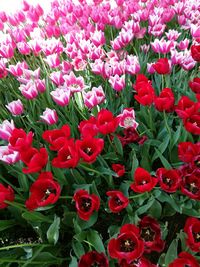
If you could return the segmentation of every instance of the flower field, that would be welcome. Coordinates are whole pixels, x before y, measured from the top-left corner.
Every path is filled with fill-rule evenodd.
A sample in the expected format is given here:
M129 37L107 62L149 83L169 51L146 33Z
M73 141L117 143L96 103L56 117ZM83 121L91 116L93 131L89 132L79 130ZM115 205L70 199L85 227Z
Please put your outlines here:
M193 0L98 0L88 1L54 0L51 4L51 10L46 13L39 4L34 6L24 0L21 8L12 15L1 11L0 16L0 266L5 267L147 267L200 267L200 74L200 2Z

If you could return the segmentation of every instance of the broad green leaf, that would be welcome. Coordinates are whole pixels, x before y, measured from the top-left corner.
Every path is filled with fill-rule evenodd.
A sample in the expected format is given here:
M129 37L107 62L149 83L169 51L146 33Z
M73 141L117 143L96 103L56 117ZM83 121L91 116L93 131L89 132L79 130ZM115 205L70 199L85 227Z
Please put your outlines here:
M47 232L47 238L49 242L50 243L55 245L57 243L59 236L60 222L60 218L55 215L54 217L54 221L53 222L50 226Z
M176 239L174 239L170 245L167 252L165 256L165 265L168 266L169 266L170 263L175 259L176 259L178 255L177 256L177 252L178 240Z
M179 204L177 204L172 195L168 195L168 194L162 191L160 195L157 198L159 201L163 203L164 202L165 202L169 203L172 208L173 209L180 213L181 213L181 209Z
M139 216L140 215L144 213L151 207L154 202L154 199L150 200L149 199L148 203L142 206L136 210L136 212Z
M82 244L76 240L74 238L72 241L72 247L74 252L77 257L78 258L79 258L84 254L85 254L84 248Z
M98 212L94 211L89 220L85 221L81 219L78 217L77 218L77 222L81 229L84 230L89 228L95 224L98 218Z
M114 143L117 151L122 157L123 155L123 148L121 142L118 137L115 136L113 140Z
M153 217L159 219L161 217L162 211L162 207L160 203L156 200L155 199L152 205L148 211L148 215L149 214Z
M0 231L2 231L6 229L14 226L15 224L16 226L16 221L14 220L0 220Z
M30 212L26 211L28 212L24 212L22 215L23 218L28 221L35 222L52 222L50 218L49 217L44 215L39 212Z
M72 256L71 257L71 261L69 265L69 267L78 267L78 265L77 258Z
M167 169L172 169L172 167L165 157L163 156L159 150L155 148L155 150L164 167Z
M98 232L94 230L89 230L87 234L87 239L90 244L92 244L92 245L95 249L96 251L100 253L101 252L105 253L105 249L101 238Z

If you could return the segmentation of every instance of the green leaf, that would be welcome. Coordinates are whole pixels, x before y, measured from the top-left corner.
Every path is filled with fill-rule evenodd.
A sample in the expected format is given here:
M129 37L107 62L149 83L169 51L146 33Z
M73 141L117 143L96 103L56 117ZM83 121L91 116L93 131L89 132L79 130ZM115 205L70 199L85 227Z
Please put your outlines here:
M82 230L88 229L89 228L95 224L98 218L98 212L94 211L89 220L85 221L81 219L78 217L77 218L77 222L79 226Z
M78 265L77 258L72 256L71 257L71 261L69 265L69 267L78 267Z
M77 257L78 258L79 258L84 254L85 254L84 248L82 244L76 240L74 238L72 241L72 247L74 252Z
M200 209L198 210L193 209L195 208L189 209L188 209L183 206L182 211L182 213L186 215L191 216L198 218L200 218Z
M152 200L149 200L149 202L136 210L136 212L139 216L140 215L144 213L151 207L154 202L154 199L150 199Z
M178 239L174 239L170 245L168 250L165 256L165 265L168 266L169 266L169 265L173 260L177 258L177 253Z
M157 154L157 155L160 159L163 165L166 169L172 169L172 167L165 157L163 156L159 150L155 148L155 150Z
M16 226L16 221L14 220L1 220L0 223L0 231L2 231L8 228L10 228L14 226L15 224Z
M98 232L94 230L89 230L87 234L87 239L90 244L94 247L96 251L100 253L101 252L105 253L105 249L101 238Z
M115 177L119 177L118 176L115 172L108 168L100 167L96 168L96 170L102 174L109 175L111 175Z
M130 157L130 162L132 160L131 176L131 180L133 178L135 171L139 165L138 159L137 158L135 152L134 153L132 159Z
M74 169L71 169L71 172L74 178L76 183L79 184L85 184L86 182L84 177L82 177L80 173L78 173L80 172Z
M54 221L53 222L50 226L47 232L47 238L49 242L50 243L55 245L57 243L59 236L60 222L60 218L55 215L54 217Z
M182 126L180 124L177 128L176 132L172 135L172 147L176 145L180 136L181 132L181 130Z
M113 140L114 143L117 151L122 157L123 155L123 148L121 142L117 136L115 136Z
M152 217L159 219L161 217L162 211L162 207L160 203L156 200L155 199L152 205L148 211L148 214L152 215Z
M168 194L162 191L160 195L157 198L159 201L163 203L164 202L165 202L169 203L172 208L173 209L180 213L181 213L181 208L179 204L177 204L172 195L168 195Z
M35 222L51 222L51 221L48 216L45 216L39 212L30 212L26 211L28 212L24 212L22 215L23 218L28 221Z

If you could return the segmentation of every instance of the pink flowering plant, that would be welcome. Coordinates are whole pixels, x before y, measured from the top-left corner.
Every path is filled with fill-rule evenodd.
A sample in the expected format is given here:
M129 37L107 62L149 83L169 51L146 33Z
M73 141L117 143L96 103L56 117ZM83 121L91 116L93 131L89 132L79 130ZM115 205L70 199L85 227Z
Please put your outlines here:
M0 266L11 267L39 266L100 267L200 267L200 76L199 72L200 54L200 2L191 0L139 0L96 0L88 1L54 0L51 4L51 9L47 13L39 4L31 5L28 1L24 0L20 9L11 15L0 11Z

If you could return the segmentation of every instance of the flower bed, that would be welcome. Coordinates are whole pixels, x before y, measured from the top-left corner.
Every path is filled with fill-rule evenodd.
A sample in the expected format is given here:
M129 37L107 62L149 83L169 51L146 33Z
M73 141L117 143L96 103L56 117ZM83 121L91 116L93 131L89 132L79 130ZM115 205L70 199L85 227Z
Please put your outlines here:
M33 6L24 0L21 10L11 15L0 12L0 166L0 266L24 266L115 267L187 266L194 267L200 266L200 140L200 78L198 77L200 57L200 5L199 1L153 0L121 0L109 1L93 0L92 4L85 1L74 3L70 0L53 0L50 13L45 13L39 5Z

